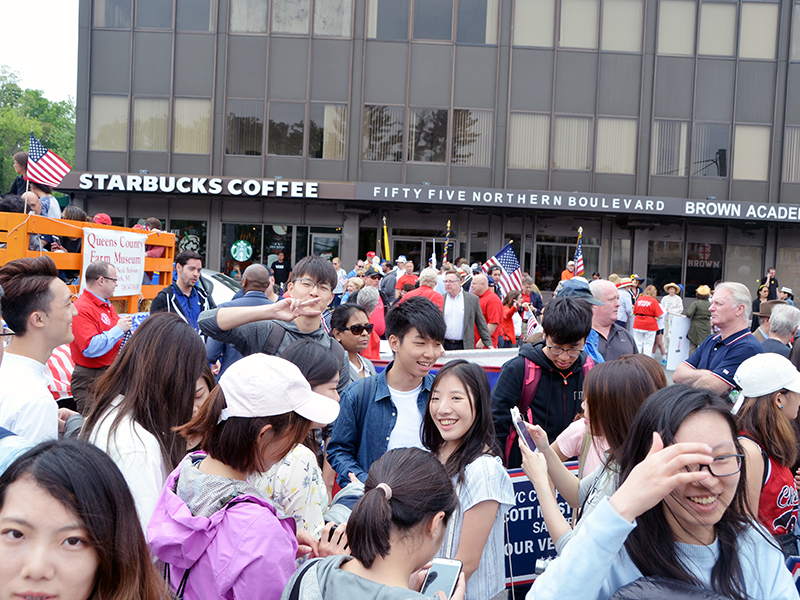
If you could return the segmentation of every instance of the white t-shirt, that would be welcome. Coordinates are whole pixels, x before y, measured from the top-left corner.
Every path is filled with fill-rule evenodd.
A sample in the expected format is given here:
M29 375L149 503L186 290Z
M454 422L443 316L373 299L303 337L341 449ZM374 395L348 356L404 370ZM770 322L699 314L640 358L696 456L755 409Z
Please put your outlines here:
M420 437L420 430L422 422L422 415L417 406L417 399L422 388L422 384L412 391L399 391L389 387L392 401L397 411L397 418L395 426L390 435L387 451L397 448L415 447L424 449Z
M34 359L6 352L0 367L0 425L34 444L46 441L58 439L58 406L47 386L48 382L45 372L46 366Z

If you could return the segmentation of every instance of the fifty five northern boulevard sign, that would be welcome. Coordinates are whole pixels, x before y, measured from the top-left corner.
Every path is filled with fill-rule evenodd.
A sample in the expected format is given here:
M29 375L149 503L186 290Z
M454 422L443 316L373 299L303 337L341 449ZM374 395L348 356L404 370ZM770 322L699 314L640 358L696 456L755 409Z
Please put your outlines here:
M511 208L628 214L644 216L685 216L747 220L800 222L800 205L653 197L549 191L533 191L443 186L339 182L320 182L278 179L206 177L138 174L72 173L67 175L59 190L114 191L136 193L167 193L171 194L295 198L368 201L458 206L507 207Z

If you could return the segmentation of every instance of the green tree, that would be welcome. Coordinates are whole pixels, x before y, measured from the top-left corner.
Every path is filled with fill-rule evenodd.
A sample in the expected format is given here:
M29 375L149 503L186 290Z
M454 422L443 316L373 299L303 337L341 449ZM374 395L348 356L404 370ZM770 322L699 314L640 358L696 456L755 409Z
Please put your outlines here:
M74 166L75 152L75 103L73 98L58 103L45 99L41 90L23 89L20 85L19 73L10 70L7 66L0 66L0 193L7 192L16 174L13 167L13 153L28 150L31 130L44 146L57 154L70 164Z

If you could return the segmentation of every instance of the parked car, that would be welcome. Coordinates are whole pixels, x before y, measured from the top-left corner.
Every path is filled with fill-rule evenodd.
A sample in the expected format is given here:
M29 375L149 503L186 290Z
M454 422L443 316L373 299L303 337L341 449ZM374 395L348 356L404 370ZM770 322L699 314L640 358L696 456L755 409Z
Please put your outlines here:
M223 273L203 268L199 282L203 287L206 292L213 300L216 305L232 300L235 293L241 290L241 284L235 281L234 279Z

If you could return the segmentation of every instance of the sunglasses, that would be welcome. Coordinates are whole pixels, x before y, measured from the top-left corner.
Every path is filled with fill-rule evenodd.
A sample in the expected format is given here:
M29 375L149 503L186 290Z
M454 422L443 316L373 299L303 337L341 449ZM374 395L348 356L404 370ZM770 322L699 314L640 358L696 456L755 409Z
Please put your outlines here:
M361 335L365 331L370 334L373 330L374 326L375 325L370 323L365 325L359 324L352 325L348 327L343 328L342 331L351 331L355 335Z

